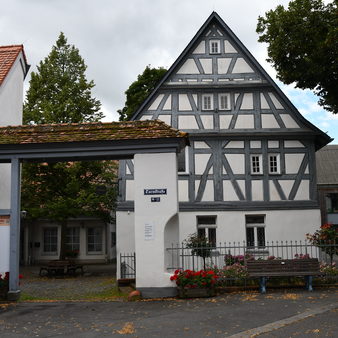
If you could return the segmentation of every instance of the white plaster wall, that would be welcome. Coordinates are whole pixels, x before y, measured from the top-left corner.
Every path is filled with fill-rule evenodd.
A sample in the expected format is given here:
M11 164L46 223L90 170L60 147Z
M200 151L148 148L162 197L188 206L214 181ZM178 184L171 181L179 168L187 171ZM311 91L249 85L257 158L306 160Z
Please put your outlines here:
M285 170L286 174L294 174L298 173L300 166L304 157L304 154L285 154Z
M245 172L245 159L244 154L226 154L225 156L229 163L230 167L231 167L234 174L244 174Z
M4 273L9 271L10 241L10 226L8 225L1 225L0 228L0 274L4 274Z
M280 114L281 118L283 121L287 129L288 128L300 128L300 127L296 121L288 114Z
M261 114L262 126L262 128L280 128L280 127L275 117L271 114Z
M244 148L244 141L231 141L223 148Z
M320 211L317 209L308 209L304 210L260 210L259 212L247 211L202 212L181 212L179 216L180 218L180 233L179 237L181 242L191 234L197 232L197 223L196 216L207 215L217 216L217 222L216 237L217 243L222 242L242 242L246 240L245 221L245 215L255 214L260 215L265 215L265 227L266 241L304 241L306 238L306 233L314 233L320 226Z
M194 148L199 149L206 149L210 148L205 142L201 141L195 141L194 144Z
M261 109L270 109L270 107L263 93L260 93Z
M163 110L171 110L171 95L169 95L163 107Z
M242 102L240 110L241 109L253 109L253 94L251 93L245 93L243 97L243 101Z
M278 148L279 146L279 141L273 140L269 140L268 143L268 148Z
M304 148L304 146L300 141L296 140L285 140L284 143L284 147L287 148Z
M310 188L309 184L309 180L302 180L300 184L294 199L297 200L308 200L310 199L309 192L309 188Z
M231 73L251 73L255 72L253 70L243 58L237 58L237 60L233 69L233 72Z
M275 94L270 92L269 95L276 109L284 109L284 108L280 102L276 97Z
M200 115L201 119L204 129L214 129L213 116L211 115Z
M178 182L179 200L181 202L185 202L189 201L189 181L187 180L179 180Z
M203 59L201 57L199 60L201 64L205 74L212 74L212 59L210 58Z
M195 154L195 174L200 175L202 175L204 172L206 168L206 166L209 160L211 155L209 154ZM213 168L211 167L209 171L209 175L213 173Z
M168 125L171 125L171 115L167 114L169 115L162 114L157 117Z
M250 115L238 115L237 120L235 125L235 129L253 129L254 127L254 117L251 113Z
M239 199L234 189L231 181L229 180L224 180L223 183L223 200L226 201L238 201Z
M179 129L199 129L196 120L195 116L193 115L183 116L183 115L178 117L178 123Z
M176 153L160 153L158 154L136 154L134 158L135 171L135 245L137 270L136 271L136 288L149 287L175 287L170 281L170 274L166 272L164 239L165 229L168 223L178 212L177 166ZM159 195L161 201L155 203L151 202L151 196L144 194L144 189L161 189L163 188L167 189L167 194ZM152 236L145 236L145 229L152 229Z
M228 40L224 40L224 49L225 53L237 53L237 51Z
M126 199L127 201L131 201L134 200L134 180L126 180Z
M159 94L156 98L152 103L148 109L151 110L156 110L158 107L160 103L164 96L163 94Z
M202 40L193 52L193 54L205 54L206 50L205 49L205 40L203 40L203 42Z
M194 60L195 59L187 59L180 69L177 72L177 74L199 74L199 71Z
M221 115L219 116L220 122L220 129L228 129L232 118L232 115Z
M218 58L217 61L218 70L218 74L226 74L228 71L229 66L232 59L230 58Z
M10 164L5 164L1 163L0 166L0 209L9 209L10 207L10 192L11 188L10 187L10 183L11 171Z
M261 141L257 140L252 140L254 141L250 141L250 148L261 148Z
M116 245L117 267L117 279L121 278L120 273L120 254L131 254L135 252L135 241L134 212L128 211L116 211L116 224L118 225L116 231Z
M253 180L251 181L252 187L252 200L255 201L261 201L264 199L263 196L263 181L261 180Z
M188 98L187 94L179 94L178 98L179 104L179 110L182 111L191 111L192 109L190 102Z
M0 126L14 125L18 125L22 124L22 118L23 86L24 75L20 63L19 58L15 62L13 66L7 75L4 81L0 87L0 105L1 109L0 120Z

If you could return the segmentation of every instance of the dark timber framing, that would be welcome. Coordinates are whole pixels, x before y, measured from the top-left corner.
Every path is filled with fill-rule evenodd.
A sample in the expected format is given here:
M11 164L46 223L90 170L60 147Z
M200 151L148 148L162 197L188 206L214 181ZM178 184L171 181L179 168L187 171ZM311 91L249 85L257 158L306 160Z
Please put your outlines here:
M304 118L231 30L214 11L170 68L154 90L133 115L132 120L161 119L161 115L169 115L171 127L189 131L191 143L189 150L189 174L179 174L179 181L188 181L188 201L180 202L180 211L219 210L265 210L318 208L314 160L315 152L332 139ZM126 200L126 185L129 180L133 180L132 164L128 162L129 173L127 175L125 163L121 162L120 171L120 199L118 210L133 210L133 202ZM250 158L251 154L258 154L262 157L263 173L254 176L251 172ZM303 157L297 172L288 171L287 159L290 154L298 154ZM279 174L269 174L269 154L277 154L279 158ZM201 97L205 94L213 94L213 110L203 110ZM222 111L219 104L219 94L229 94L230 108ZM228 157L235 155L243 161L239 166L243 168L242 172L236 171ZM210 53L209 42L216 39L220 41L220 53L214 54ZM202 198L211 180L214 193L212 200ZM204 164L203 172L196 162L199 154L210 155ZM253 184L262 184L262 194L261 201L257 196ZM188 61L193 65L190 73L178 70ZM305 194L309 191L309 198L299 198L298 194L306 183ZM249 68L238 69L237 63L240 59L244 60ZM194 52L201 42L205 44L205 52ZM221 71L218 66L225 59L228 63L227 69ZM233 200L229 200L225 187L231 187ZM194 147L195 142L204 142L208 147L198 148ZM231 141L239 141L244 145L230 148ZM278 141L278 147L268 147L269 141ZM230 43L235 50L225 50L225 42ZM251 141L261 142L259 147L251 147ZM285 146L285 141L296 142L293 146ZM157 106L153 105L154 100L162 95ZM186 104L179 102L180 97L185 98ZM208 63L209 69L204 68L203 63ZM167 103L171 99L170 110ZM182 120L186 121L184 125L180 124ZM239 71L233 72L236 67Z

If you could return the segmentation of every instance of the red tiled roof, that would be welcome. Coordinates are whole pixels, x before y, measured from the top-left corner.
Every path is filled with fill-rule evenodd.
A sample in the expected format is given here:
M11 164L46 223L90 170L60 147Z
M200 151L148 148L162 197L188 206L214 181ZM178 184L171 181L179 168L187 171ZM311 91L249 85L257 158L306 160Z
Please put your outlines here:
M173 128L158 120L140 121L116 122L102 123L103 122L91 123L86 123L31 125L0 127L0 144L33 144L50 143L73 142L98 141L140 140L149 139L174 138L186 138L188 134Z
M8 73L12 67L20 52L22 51L25 62L27 63L26 57L24 52L23 45L11 45L9 46L0 46L0 85L2 84Z

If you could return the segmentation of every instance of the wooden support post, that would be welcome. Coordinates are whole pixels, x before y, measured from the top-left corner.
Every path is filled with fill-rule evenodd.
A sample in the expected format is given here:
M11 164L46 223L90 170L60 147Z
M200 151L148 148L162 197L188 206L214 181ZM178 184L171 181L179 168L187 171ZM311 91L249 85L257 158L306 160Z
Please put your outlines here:
M11 194L10 217L10 271L8 299L11 300L18 300L20 295L19 284L19 263L20 241L20 183L21 179L20 170L20 162L18 158L13 158L11 161Z

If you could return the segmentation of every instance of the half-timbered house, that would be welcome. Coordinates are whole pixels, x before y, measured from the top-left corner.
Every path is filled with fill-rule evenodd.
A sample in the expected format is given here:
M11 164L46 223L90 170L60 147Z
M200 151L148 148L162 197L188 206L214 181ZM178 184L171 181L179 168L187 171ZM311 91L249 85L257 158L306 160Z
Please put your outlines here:
M312 232L320 226L320 215L317 198L315 152L329 142L331 138L305 119L217 13L213 12L168 71L154 90L133 115L132 120L158 119L175 128L188 132L190 137L190 145L178 157L178 182L179 206L178 225L173 236L179 242L196 232L206 235L214 243L229 241L246 241L248 245L264 246L266 240L305 240L305 233ZM135 246L134 225L134 197L133 160L120 161L120 197L117 213L117 238L118 252L134 251ZM170 240L164 239L168 245Z

